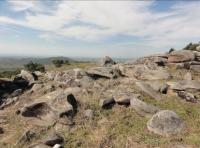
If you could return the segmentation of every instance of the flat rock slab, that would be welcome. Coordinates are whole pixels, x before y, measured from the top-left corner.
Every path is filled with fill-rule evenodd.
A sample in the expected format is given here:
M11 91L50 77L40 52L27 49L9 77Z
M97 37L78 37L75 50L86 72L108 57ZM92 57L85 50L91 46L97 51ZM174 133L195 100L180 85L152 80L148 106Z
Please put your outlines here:
M168 57L168 62L171 63L177 63L184 62L193 61L195 59L195 55L194 52L186 50L181 50L179 51L175 51L170 53Z
M185 90L189 89L200 90L200 81L194 80L181 80L183 81L173 82L168 82L168 85L170 85L171 89L176 90Z
M147 126L148 130L156 134L157 134L164 136L168 136L166 137L177 134L181 132L183 128L183 122L178 116L175 112L168 110L162 110L152 116L152 118L147 122Z
M126 106L130 105L130 100L133 98L139 97L141 95L137 94L136 94L128 92L119 92L121 93L116 93L115 97L114 95L115 102L119 104L120 105L128 105Z
M141 90L142 91L151 97L157 100L161 100L162 99L162 95L157 92L148 84L142 81L138 81L137 83L136 81L136 86L140 88Z
M130 101L130 106L135 109L138 114L142 116L149 117L150 117L154 114L160 110L159 108L152 105L148 104L141 100L136 97L134 99L133 97Z
M86 71L87 74L94 79L102 78L113 79L119 77L121 74L120 70L115 69L110 67L96 67L98 68L93 68Z

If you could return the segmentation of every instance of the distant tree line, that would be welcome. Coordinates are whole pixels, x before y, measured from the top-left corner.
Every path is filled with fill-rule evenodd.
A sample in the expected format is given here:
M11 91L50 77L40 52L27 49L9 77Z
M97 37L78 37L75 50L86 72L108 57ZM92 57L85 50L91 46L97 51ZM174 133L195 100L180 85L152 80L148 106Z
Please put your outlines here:
M63 61L65 60L58 59L54 59L56 60L52 60L53 65L56 67L60 67L64 64L69 64L69 61L67 60Z
M29 71L31 72L38 71L44 72L45 70L45 69L44 65L37 63L33 63L31 60L30 62L24 65L24 68Z

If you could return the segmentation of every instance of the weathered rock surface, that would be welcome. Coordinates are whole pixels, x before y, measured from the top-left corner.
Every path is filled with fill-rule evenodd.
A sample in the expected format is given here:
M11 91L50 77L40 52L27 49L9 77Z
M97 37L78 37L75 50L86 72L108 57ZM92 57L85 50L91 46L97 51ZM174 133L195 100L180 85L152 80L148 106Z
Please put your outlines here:
M120 70L114 69L110 67L96 67L98 68L93 68L88 70L87 73L88 75L94 79L102 78L113 79L118 77L122 75L121 74Z
M164 136L169 136L180 133L182 131L183 127L183 122L178 116L175 112L167 110L162 110L152 116L152 118L148 121L147 126L148 130L157 134Z
M42 99L38 99L34 102L27 105L26 105L18 111L22 116L27 117L35 117L52 122L66 116L67 117L71 117L75 115L77 111L78 105L78 104L73 94L71 94L67 92L57 90L59 91L52 92L40 98Z
M106 56L100 60L100 66L110 66L116 64L115 60L114 62L113 59L108 56Z
M190 72L188 72L184 75L183 79L188 81L192 80L192 76Z
M140 81L136 82L136 84L141 90L142 91L151 97L157 100L161 100L162 98L162 96L157 92L148 84L144 82Z
M115 102L121 105L126 105L126 106L130 105L130 101L131 99L139 96L139 94L136 94L128 92L122 92L118 93L114 96Z
M136 110L136 111L139 115L149 117L153 115L154 114L159 111L159 108L156 107L152 105L146 103L136 97L134 99L133 97L130 101L130 106Z
M189 89L200 90L200 82L196 80L189 80L191 81L186 80L182 80L182 81L175 82L171 82L167 84L170 85L171 89L178 90L185 90Z
M30 83L28 84L32 84L37 80L37 76L30 72L23 70L21 70L21 73L16 77L20 77L28 81Z
M166 83L159 81L151 81L147 82L154 90L163 94L166 94L168 90L168 86L169 87Z
M171 63L177 63L184 62L193 61L195 59L195 55L192 51L186 50L179 50L181 51L177 51L171 52L168 58L168 62Z
M197 99L196 96L195 96L192 94L188 92L184 91L178 91L177 93L177 97L178 96L182 99L183 99L188 102L197 103Z

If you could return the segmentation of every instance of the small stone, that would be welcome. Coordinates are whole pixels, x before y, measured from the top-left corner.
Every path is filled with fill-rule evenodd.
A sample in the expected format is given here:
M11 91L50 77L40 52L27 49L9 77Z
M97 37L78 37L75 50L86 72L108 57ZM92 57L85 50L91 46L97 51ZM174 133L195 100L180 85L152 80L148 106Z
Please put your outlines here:
M86 111L85 109L84 115L86 118L91 119L92 119L94 114L93 110L89 109L87 109Z
M60 144L56 144L52 147L55 148L62 148L62 147Z
M107 99L101 99L99 104L100 106L101 107L105 109L110 108L115 104L115 102L114 98L111 98Z
M197 101L196 96L195 96L192 94L188 92L184 91L178 91L177 94L178 96L188 102L197 103Z

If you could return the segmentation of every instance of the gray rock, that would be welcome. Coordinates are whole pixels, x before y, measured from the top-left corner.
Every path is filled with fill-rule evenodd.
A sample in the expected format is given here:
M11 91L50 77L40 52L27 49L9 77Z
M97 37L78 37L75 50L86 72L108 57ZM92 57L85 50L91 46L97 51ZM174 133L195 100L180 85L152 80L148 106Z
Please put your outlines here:
M163 136L169 136L177 134L181 132L183 128L183 122L178 116L175 112L168 110L162 110L152 116L152 118L147 122L147 126L148 130L155 133Z
M122 75L121 74L120 70L114 69L110 67L96 67L98 68L93 68L88 70L87 73L88 75L94 79L102 78L113 79L118 77Z
M64 139L60 136L57 134L54 133L50 135L44 140L44 144L45 144L52 147L57 144L62 144L64 141Z
M85 109L84 115L86 118L91 119L92 119L94 114L93 110L89 109L87 109L86 111Z
M19 77L20 77L28 81L30 85L31 84L35 83L36 79L37 81L37 76L32 74L33 73L23 70L20 71L22 72L18 75L16 76Z
M200 65L190 65L190 70L197 72L200 72Z
M136 110L136 112L142 116L150 117L151 116L160 110L159 109L159 108L156 107L152 105L146 103L136 97L134 99L133 97L130 101L130 106Z
M49 93L36 100L36 101L27 105L26 105L17 112L18 113L25 117L35 117L48 121L51 123L60 118L68 117L70 118L74 116L77 113L78 103L73 95L74 94L71 94L62 90L58 90L51 93Z
M41 77L45 74L39 71L35 71L34 73L37 77Z
M196 96L195 96L192 94L188 92L184 91L178 91L177 94L177 96L181 98L182 99L183 99L188 102L197 103L197 101Z
M144 65L140 65L139 67L139 65L135 67L134 70L134 75L137 79L144 80L166 80L171 78L172 76L168 71L162 68L158 68L154 70L147 68L144 67Z
M21 145L26 143L27 142L31 141L36 135L35 131L31 130L27 130L19 139L17 143L15 144L17 145Z
M136 84L137 88L138 87L145 93L151 97L157 100L163 99L162 98L162 96L157 92L148 84L144 82L140 81L136 82Z
M16 90L12 93L10 97L16 97L22 94L22 89L18 89Z
M34 84L30 91L32 92L36 92L40 90L44 87L43 84L39 84L37 83L35 84Z
M75 75L75 79L80 79L84 77L85 76L87 76L87 74L83 69L77 68L75 69L73 69L73 70L75 74L73 75Z
M53 72L51 72L49 71L45 73L45 77L49 80L54 80L55 76L56 76L56 72L51 71Z
M176 90L185 90L189 89L200 90L200 82L196 80L189 80L191 81L186 80L182 80L182 81L175 82L171 82L167 84L170 85L171 89Z
M118 95L115 95L114 99L116 100L114 101L120 105L126 105L126 106L130 105L130 100L133 98L141 96L138 94L136 94L128 92L121 92L119 93L115 93Z
M112 60L113 59L108 56L106 56L100 60L100 66L110 66L116 64L116 62Z
M188 81L192 80L192 76L190 72L188 72L184 75L183 79L185 80L189 80Z
M169 86L165 83L160 81L151 81L147 82L154 90L163 94L166 94Z
M195 59L195 55L194 52L187 50L182 50L178 51L175 51L169 54L168 61L170 63L178 63L182 62L193 61Z
M109 98L107 99L101 99L99 103L100 107L106 109L111 108L115 103L115 102L114 98Z

